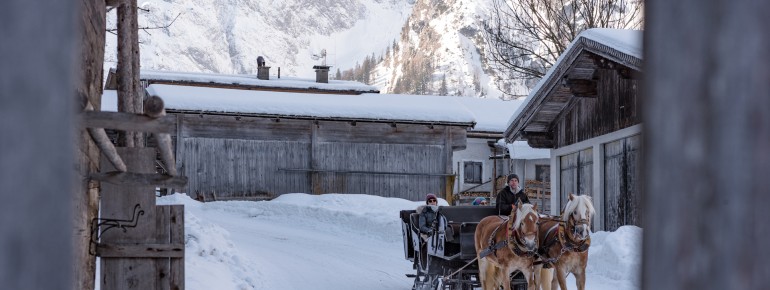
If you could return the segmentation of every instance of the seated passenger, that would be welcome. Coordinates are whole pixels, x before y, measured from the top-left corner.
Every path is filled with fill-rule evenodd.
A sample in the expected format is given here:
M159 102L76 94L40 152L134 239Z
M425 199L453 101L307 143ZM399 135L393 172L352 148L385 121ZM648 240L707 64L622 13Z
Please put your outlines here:
M488 205L488 202L486 198L482 197L476 197L472 203L472 205L480 205L484 206Z
M426 195L426 205L419 206L416 210L419 215L418 224L420 233L423 238L426 239L432 235L436 226L438 211L437 198L433 193Z

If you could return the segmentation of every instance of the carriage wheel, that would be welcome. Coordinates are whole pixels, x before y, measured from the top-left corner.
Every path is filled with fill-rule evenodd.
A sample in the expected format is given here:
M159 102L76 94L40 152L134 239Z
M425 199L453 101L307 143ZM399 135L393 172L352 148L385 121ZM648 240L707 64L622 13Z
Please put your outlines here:
M511 275L510 284L510 288L513 290L526 290L528 285L527 284L527 280L521 272L517 271Z

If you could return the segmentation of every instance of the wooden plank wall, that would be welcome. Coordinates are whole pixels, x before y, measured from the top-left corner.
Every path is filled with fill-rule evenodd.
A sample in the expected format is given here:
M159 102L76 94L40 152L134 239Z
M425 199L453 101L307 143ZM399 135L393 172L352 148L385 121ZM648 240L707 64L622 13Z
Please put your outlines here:
M307 174L299 174L294 172L278 171L279 168L306 168L309 160L310 143L306 142L228 139L191 137L184 139L184 173L188 178L188 193L191 197L207 200L232 197L255 196L274 197L278 194L290 192L310 192L309 179Z
M443 174L443 145L393 144L361 143L326 142L319 144L317 151L320 169L386 172L424 173ZM397 197L415 200L422 200L427 193L437 193L443 190L443 176L425 176L405 175L321 173L321 183L322 192L345 193L362 193L387 197Z
M409 124L301 120L192 114L179 114L180 125L177 130L182 136L182 147L177 146L177 154L182 162L178 165L189 179L188 188L184 190L194 198L209 200L216 198L223 199L254 196L274 197L281 194L294 192L343 193L359 193L422 200L427 192L442 193L445 189L443 174L451 174L446 168L452 158L444 147L465 148L466 128ZM425 173L425 176L406 175L324 172L322 171L357 171ZM306 171L290 171L281 169L306 169ZM312 174L311 170L322 170Z
M555 147L559 148L598 136L606 134L641 123L640 108L638 104L637 91L638 81L633 79L624 79L614 69L597 69L599 80L597 85L598 98L576 98L569 112L565 114L563 119L558 120L555 130Z
M76 245L73 249L73 281L71 289L93 289L95 281L96 259L89 251L91 228L91 221L98 216L99 191L98 183L87 178L90 174L98 172L100 152L86 128L81 128L78 133L77 140L78 151L77 156L77 187L71 198L73 207L73 223L75 234L74 240ZM106 9L104 1L93 1L79 0L80 16L78 20L80 33L80 43L79 47L80 64L77 70L79 77L75 90L81 95L85 97L96 110L100 110L101 104L104 54L105 46ZM82 109L82 104L78 102L78 109Z

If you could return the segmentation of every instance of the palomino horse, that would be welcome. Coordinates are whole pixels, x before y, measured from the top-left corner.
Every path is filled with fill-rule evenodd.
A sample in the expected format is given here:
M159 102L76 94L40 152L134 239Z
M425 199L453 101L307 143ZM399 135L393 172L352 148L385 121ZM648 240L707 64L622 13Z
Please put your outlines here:
M510 275L516 270L522 271L528 282L528 289L536 289L536 281L533 277L533 265L538 244L537 237L539 217L536 206L529 204L524 204L519 207L514 206L511 216L507 219L501 216L489 216L482 219L475 229L475 246L477 254L482 288L486 290L498 290L501 284L505 290L510 290Z
M575 277L578 290L585 290L585 271L587 264L590 241L591 221L595 212L591 197L586 195L576 196L570 193L568 202L560 221L556 220L545 219L540 223L538 237L541 242L539 253L544 263L552 265L555 272L551 275L540 275L540 282L544 289L556 289L557 281L560 289L566 290L566 276L571 272ZM547 284L546 278L551 276L551 283ZM542 273L546 273L546 269L543 269Z

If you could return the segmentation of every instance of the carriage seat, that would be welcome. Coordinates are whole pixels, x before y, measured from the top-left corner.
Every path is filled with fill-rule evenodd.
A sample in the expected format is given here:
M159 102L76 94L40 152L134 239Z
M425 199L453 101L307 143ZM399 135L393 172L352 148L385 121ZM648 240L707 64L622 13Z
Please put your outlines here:
M410 216L410 224L412 232L413 232L417 235L421 234L420 233L418 223L419 225L419 213L411 213Z

